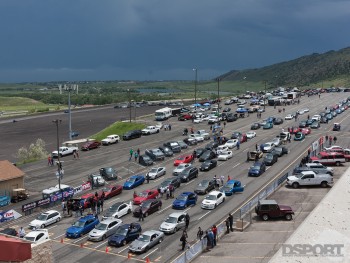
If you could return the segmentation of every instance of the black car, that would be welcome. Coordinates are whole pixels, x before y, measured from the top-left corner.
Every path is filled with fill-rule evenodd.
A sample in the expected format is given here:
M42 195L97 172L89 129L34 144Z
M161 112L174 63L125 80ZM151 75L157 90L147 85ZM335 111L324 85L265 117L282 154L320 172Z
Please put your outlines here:
M200 170L203 171L208 171L216 167L217 165L217 161L215 160L206 160L208 161L204 161L200 167Z
M230 112L231 110L231 108L227 107L228 108L224 108L223 111L224 112Z
M181 181L180 177L176 176L177 177L168 178L163 181L157 188L160 193L162 189L163 191L163 192L168 188L170 184L173 185L174 188L176 188L180 187L181 183Z
M277 162L278 158L276 154L275 154L270 153L266 155L264 159L264 163L268 166L270 166Z
M146 150L145 153L147 155L154 161L163 161L165 158L165 154L159 149L155 148L155 149Z
M279 125L283 123L283 119L279 117L278 117L274 119L273 124L275 125Z
M211 150L207 150L199 157L199 161L202 162L209 160L211 160L215 158L216 156L216 154Z
M198 158L208 149L202 148L198 148L195 150L196 154L196 158Z
M142 135L142 131L140 130L133 130L126 132L123 136L123 140L129 140L137 138L140 138Z
M256 130L260 128L260 124L258 123L253 123L251 126L251 130Z
M168 147L162 146L160 146L159 149L163 152L166 157L170 157L174 155L173 151Z
M178 153L181 152L181 148L179 144L175 141L169 141L171 142L167 142L163 144L165 147L169 147L174 153Z
M187 138L183 140L185 144L186 143L188 145L192 146L193 145L197 145L198 144L197 140L196 140L192 138L190 139L191 138Z
M206 194L210 192L210 191L215 189L216 181L212 179L213 180L202 180L197 186L194 191L195 193L200 194Z
M237 120L238 119L238 115L236 114L229 113L227 116L226 121L228 122L232 122Z
M198 177L198 172L199 174L198 168L192 166L184 169L178 176L181 180L181 182L186 182L190 181L190 180Z
M219 145L219 142L215 141L213 141L209 143L205 146L206 151L207 150L212 150L216 149Z
M271 153L275 155L275 154L279 157L283 156L284 154L288 154L289 152L289 151L286 147L282 146L278 146L280 147L275 147L272 151Z
M255 177L259 176L266 171L266 164L263 162L255 162L250 168L248 172L248 176L255 176Z
M316 120L312 119L308 119L306 122L306 126L308 127L312 125L311 124Z
M320 122L321 123L326 123L327 125L328 121L327 117L323 116L325 117L321 117Z
M181 149L187 149L188 148L188 144L184 143L186 142L181 141L177 141L178 144L180 145Z
M238 139L241 135L242 137L242 133L240 132L233 132L231 136L231 139Z
M103 167L105 168L100 168L99 171L101 176L106 180L114 180L118 178L116 169L109 167Z
M11 236L17 236L17 231L15 229L11 228L6 228L0 231L1 234L5 234Z
M117 247L125 245L130 242L138 238L142 231L141 225L137 223L132 223L130 224L125 224L120 226L113 235L109 238L108 243L109 246L113 246Z
M318 121L314 121L310 126L310 128L314 129L318 129L320 126L319 122Z
M299 128L303 128L307 127L306 121L301 121L299 124Z
M144 166L149 166L153 164L154 163L152 159L147 155L140 155L139 158L139 164L143 165Z
M162 203L160 199L150 199L142 202L140 206L138 206L134 209L133 214L135 217L139 217L140 215L141 210L142 212L145 218L146 217L151 214L155 212L160 210L162 206Z

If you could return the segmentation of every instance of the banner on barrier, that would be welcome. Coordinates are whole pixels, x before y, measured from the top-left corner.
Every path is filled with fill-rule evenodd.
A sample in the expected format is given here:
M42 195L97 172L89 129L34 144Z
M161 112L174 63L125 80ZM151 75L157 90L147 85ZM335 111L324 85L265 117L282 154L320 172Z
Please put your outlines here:
M0 222L3 222L16 219L21 217L23 216L16 211L12 209L4 212L0 212Z

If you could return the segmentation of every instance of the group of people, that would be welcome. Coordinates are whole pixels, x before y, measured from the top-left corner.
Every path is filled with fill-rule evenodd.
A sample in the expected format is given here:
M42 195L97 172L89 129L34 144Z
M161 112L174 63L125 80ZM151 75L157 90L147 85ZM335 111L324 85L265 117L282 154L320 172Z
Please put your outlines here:
M168 131L166 130L171 131L172 125L169 123L167 123L163 125L165 131Z
M129 152L129 161L131 161L134 156L135 161L137 161L139 156L140 156L140 150L139 148L135 151L131 148Z
M220 185L220 183L222 187L225 183L225 177L226 176L222 175L219 177L216 176L218 175L214 175L213 180L215 182L215 186L217 189ZM230 174L229 176L228 174L227 181L231 180Z
M334 141L334 143L335 145L337 141L337 137L335 135L334 137L326 135L325 137L326 141L326 143L327 141L330 147Z

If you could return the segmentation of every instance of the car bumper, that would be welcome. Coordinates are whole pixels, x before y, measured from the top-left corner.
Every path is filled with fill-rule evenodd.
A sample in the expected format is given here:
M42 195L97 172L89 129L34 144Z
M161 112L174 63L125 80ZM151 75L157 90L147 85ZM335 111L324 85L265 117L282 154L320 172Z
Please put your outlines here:
M167 234L172 233L174 232L174 228L172 229L159 228L159 231L161 231Z
M69 238L78 238L80 236L79 233L73 233L75 234L71 233L66 233L66 237Z
M215 208L215 205L213 205L201 204L201 208L204 209L210 209L211 210Z
M98 241L102 240L102 236L90 236L89 235L88 240L94 241Z

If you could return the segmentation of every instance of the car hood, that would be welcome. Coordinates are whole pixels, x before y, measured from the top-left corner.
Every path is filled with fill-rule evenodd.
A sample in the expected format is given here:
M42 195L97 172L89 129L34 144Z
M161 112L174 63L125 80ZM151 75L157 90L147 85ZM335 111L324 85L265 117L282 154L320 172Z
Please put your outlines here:
M122 243L125 239L126 237L122 235L113 235L110 239L110 240L115 242L118 243Z
M261 169L251 168L249 170L250 173L258 173L260 170Z
M217 202L214 200L206 200L206 199L201 202L204 204L214 204Z
M134 248L136 249L145 247L148 243L149 245L149 242L145 242L137 240L135 240L130 244L130 248Z
M135 203L140 203L144 201L145 199L146 201L146 197L135 197L134 200Z
M131 187L135 184L130 182L129 182L125 182L123 186L126 187Z
M208 187L202 186L197 186L196 189L198 191L203 191Z
M90 231L89 234L90 235L99 236L103 236L106 232L106 230L100 230L94 229Z
M41 220L36 219L32 221L31 220L30 225L40 225L45 222Z
M297 180L298 180L298 177L297 177L293 175L292 176L288 176L288 178L287 179L292 181Z
M174 172L180 173L185 169L183 168L176 168L175 167Z
M177 226L175 225L177 224L164 222L160 225L160 228L163 228L170 229L168 228L172 229Z
M83 228L81 227L72 226L67 229L67 233L77 233L81 231L82 231Z
M280 210L283 211L292 211L292 208L290 206L284 205L279 205Z
M173 205L179 206L183 206L186 202L183 200L174 200Z

